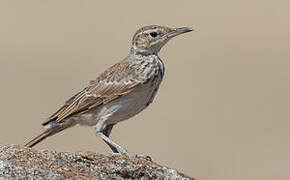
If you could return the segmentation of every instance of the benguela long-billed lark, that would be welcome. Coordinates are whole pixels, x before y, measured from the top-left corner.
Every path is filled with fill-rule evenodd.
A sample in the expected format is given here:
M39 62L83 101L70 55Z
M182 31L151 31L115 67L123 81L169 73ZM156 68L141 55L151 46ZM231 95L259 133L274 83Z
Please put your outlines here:
M151 25L140 28L135 34L132 41L132 46L129 55L123 60L112 66L106 70L81 91L72 97L57 111L49 117L47 121L42 124L44 127L44 132L26 144L27 147L32 147L46 138L77 124L90 126L94 126L95 130L95 135L103 139L110 147L114 153L118 153L127 154L127 150L122 147L109 138L113 126L122 121L130 118L143 110L153 101L163 77L164 73L164 64L157 54L160 50L171 38L184 33L192 31L190 27L174 28L156 25Z

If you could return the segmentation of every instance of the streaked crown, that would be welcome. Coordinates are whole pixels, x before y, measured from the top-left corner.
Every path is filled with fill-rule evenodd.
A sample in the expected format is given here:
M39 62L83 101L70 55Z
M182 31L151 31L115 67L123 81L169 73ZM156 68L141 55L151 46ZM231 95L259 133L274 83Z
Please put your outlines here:
M132 41L132 47L131 51L136 54L157 54L160 50L172 37L188 32L192 31L192 28L187 27L177 28L172 28L164 26L154 25L149 25L151 26L146 26L139 29L135 34Z

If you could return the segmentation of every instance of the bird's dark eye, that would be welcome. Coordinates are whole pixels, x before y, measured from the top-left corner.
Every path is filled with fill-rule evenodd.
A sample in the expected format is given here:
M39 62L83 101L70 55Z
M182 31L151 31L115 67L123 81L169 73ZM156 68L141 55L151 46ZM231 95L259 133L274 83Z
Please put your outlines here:
M158 34L155 32L151 32L150 35L152 37L156 37Z

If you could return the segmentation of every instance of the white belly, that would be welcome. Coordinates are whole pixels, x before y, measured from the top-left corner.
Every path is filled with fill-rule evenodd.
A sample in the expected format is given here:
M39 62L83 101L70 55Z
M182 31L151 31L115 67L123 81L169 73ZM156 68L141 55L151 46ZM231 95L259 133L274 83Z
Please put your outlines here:
M92 126L96 125L98 121L103 121L107 124L115 124L121 121L128 119L133 116L137 114L148 106L153 100L158 89L160 83L156 83L154 85L150 82L138 87L133 91L127 95L121 97L107 104L102 105L90 111L80 115L78 115L78 118L75 118L78 124Z

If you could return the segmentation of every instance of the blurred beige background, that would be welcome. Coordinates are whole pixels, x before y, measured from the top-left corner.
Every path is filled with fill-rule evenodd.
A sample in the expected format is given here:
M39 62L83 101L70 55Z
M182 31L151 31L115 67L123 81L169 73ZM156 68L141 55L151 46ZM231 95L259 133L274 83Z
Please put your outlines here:
M0 5L0 80L1 84L0 103L1 115L0 144L22 144L40 132L42 121L59 107L69 97L80 90L105 69L127 55L132 36L137 29L143 25L156 24L172 26L192 26L197 30L176 38L167 44L159 54L166 64L166 75L155 102L146 110L137 116L116 126L111 137L132 152L150 155L156 162L173 167L189 175L200 179L231 180L253 179L274 180L290 179L290 115L289 111L290 99L290 20L289 1L273 1L257 0L235 1L226 0L214 1L134 1L52 0L48 1L28 0L1 0ZM48 139L35 148L71 152L88 150L105 153L109 150L103 142L94 136L92 128L76 127Z

